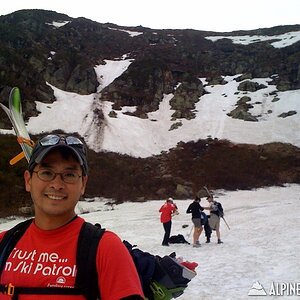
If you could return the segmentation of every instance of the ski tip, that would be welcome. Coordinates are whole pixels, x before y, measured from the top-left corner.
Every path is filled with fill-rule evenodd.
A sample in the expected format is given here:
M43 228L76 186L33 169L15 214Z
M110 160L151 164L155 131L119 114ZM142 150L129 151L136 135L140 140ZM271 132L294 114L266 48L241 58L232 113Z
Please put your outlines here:
M14 109L15 110L21 114L22 114L21 100L20 89L17 87L13 87L10 93L9 100L9 105L10 109Z
M15 97L20 97L20 89L17 87L13 87L10 93L10 97L14 98Z

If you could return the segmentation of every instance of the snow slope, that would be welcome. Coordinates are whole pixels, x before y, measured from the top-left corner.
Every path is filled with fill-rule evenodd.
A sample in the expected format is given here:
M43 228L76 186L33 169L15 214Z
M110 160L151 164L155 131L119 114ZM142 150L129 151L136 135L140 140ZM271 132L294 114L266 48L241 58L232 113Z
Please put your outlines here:
M186 142L210 137L230 140L237 143L247 143L260 144L272 142L279 142L290 143L296 146L300 147L300 135L294 133L300 131L299 113L300 109L300 90L277 92L277 97L280 101L273 102L274 96L268 94L276 90L275 86L267 84L272 79L264 78L252 79L269 87L252 93L248 92L247 96L251 97L251 103L254 107L249 111L252 115L257 116L259 122L248 122L232 118L226 115L234 109L237 101L246 94L237 93L238 83L233 79L237 76L225 76L224 79L229 82L224 85L206 86L205 88L209 93L202 96L195 109L196 118L191 120L181 119L182 126L175 130L169 130L172 124L176 122L171 120L172 111L169 102L173 95L165 95L157 111L148 114L149 119L142 119L124 114L128 111L134 111L134 107L123 107L122 111L117 111L117 118L112 118L107 115L111 112L113 102L97 102L97 93L85 96L60 90L52 86L57 101L52 104L46 104L37 101L37 108L40 112L39 116L30 118L27 126L30 133L35 134L60 129L70 132L77 132L82 135L90 148L96 151L108 150L138 157L145 157L158 154L175 146L180 141ZM128 67L128 60L106 62L111 65L107 68L99 66L95 69L98 73L99 80L105 86L114 80L110 73L113 68L114 74L119 74ZM95 107L103 110L105 118L103 127L99 127L99 121L93 114ZM289 111L297 111L297 114L284 118L278 116ZM0 133L11 133L13 130L0 130ZM70 114L70 107L76 107Z

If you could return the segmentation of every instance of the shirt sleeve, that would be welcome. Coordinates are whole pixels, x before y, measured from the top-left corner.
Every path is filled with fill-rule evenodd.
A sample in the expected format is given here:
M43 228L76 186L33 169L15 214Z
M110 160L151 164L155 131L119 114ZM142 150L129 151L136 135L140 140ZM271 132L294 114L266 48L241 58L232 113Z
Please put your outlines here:
M98 284L100 288L101 298L103 300L117 300L134 295L139 295L143 300L144 297L139 277L132 258L129 252L118 236L112 232L106 230L99 244L97 256L97 268L99 276L98 280Z

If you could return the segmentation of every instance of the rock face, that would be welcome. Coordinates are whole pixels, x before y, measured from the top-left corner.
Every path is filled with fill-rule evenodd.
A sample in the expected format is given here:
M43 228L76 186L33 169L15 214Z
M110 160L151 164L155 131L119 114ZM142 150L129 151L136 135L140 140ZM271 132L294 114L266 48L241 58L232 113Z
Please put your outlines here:
M102 24L83 18L73 18L53 11L37 10L21 10L14 13L0 17L0 37L1 45L0 58L1 68L0 77L1 81L0 92L1 99L6 99L12 86L20 87L23 98L27 104L24 108L25 117L36 115L35 100L51 103L54 99L52 89L46 84L49 83L61 89L80 94L88 94L96 92L98 83L94 69L95 65L104 64L104 60L120 58L126 54L128 59L132 58L134 61L126 71L103 91L99 100L108 100L114 103L113 109L117 110L126 105L138 107L133 114L139 117L146 117L144 113L156 110L164 94L175 92L171 104L175 111L173 118L193 118L194 104L204 92L200 78L206 77L210 84L222 84L222 75L242 74L239 80L250 79L239 86L240 91L253 91L264 87L252 82L252 78L274 76L274 83L279 91L300 88L299 42L287 47L278 49L270 46L271 40L247 45L234 44L226 38L213 42L205 38L207 36L220 35L220 33L191 30L156 30L140 27L123 27L113 24ZM222 35L273 35L300 30L300 25L294 25L240 32L222 33ZM239 109L238 115L244 114L248 118L244 111ZM8 123L4 118L0 118L3 123ZM131 31L139 34L130 35Z
M229 116L236 119L241 119L245 121L258 121L258 119L254 116L251 115L247 110L253 107L251 104L247 104L247 102L251 101L251 98L247 96L243 96L237 103L236 105L237 107L229 113L228 112L228 116Z

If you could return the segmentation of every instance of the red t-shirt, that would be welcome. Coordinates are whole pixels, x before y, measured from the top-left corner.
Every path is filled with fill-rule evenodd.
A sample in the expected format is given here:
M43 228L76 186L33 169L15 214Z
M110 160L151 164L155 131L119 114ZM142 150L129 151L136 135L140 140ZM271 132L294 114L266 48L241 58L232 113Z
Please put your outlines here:
M74 287L76 275L76 254L77 244L80 228L84 221L82 218L78 217L66 225L54 230L45 231L38 228L33 222L18 242L7 261L1 277L1 284L6 284L10 283L15 286L28 287ZM106 231L101 240L98 248L97 257L98 285L100 289L102 300L117 300L132 295L139 295L143 296L141 285L134 263L129 252L118 236L112 232ZM19 300L65 299L66 300L85 299L82 295L20 295ZM0 293L0 299L12 299ZM0 241L4 234L0 233Z
M159 212L161 212L160 221L163 223L169 222L172 218L172 213L176 210L176 206L174 204L167 202L159 209Z

